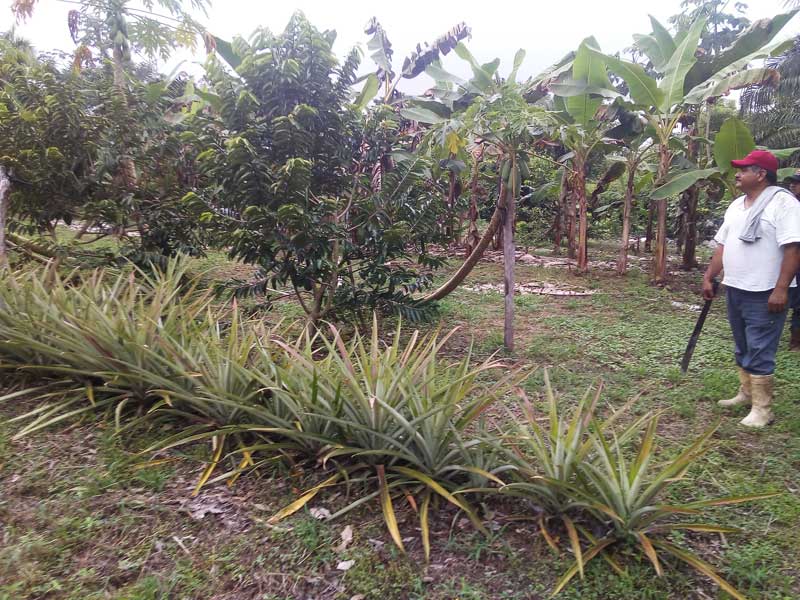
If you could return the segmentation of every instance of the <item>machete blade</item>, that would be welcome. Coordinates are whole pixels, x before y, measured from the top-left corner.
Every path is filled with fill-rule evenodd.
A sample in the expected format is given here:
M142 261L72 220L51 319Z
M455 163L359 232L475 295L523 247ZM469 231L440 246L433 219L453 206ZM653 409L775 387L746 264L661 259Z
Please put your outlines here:
M706 300L697 321L693 331L688 342L680 364L682 373L686 373L696 345L706 319L711 307L712 300ZM715 279L713 282L713 291L715 297L718 291L719 284Z

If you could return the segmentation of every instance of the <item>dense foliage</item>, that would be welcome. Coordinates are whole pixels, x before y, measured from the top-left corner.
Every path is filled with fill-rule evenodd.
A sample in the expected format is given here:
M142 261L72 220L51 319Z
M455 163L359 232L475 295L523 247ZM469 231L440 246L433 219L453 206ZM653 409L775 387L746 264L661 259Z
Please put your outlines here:
M348 102L360 56L354 50L340 66L333 52L334 33L318 31L299 13L279 36L262 29L248 43L238 38L232 47L238 64L234 75L219 61L211 59L208 66L210 109L194 119L192 144L203 149L198 158L203 184L191 200L205 203L204 222L217 229L233 256L262 267L270 287L291 285L313 321L364 308L404 308L407 294L426 285L428 278L405 266L390 262L414 257L425 267L435 262L426 253L426 244L442 240L438 225L444 211L441 190L431 178L425 159L413 156L392 157L392 151L401 147L404 124L394 111L380 105L363 117Z
M143 263L179 253L199 253L210 245L228 249L231 255L262 269L257 279L233 284L242 292L291 288L312 321L366 314L373 309L399 311L414 319L424 313L412 294L428 286L439 261L430 246L462 240L471 255L454 280L425 299L439 299L462 280L491 241L500 248L506 203L514 200L513 225L525 245L551 242L559 253L563 238L580 271L588 269L588 237L621 235L619 273L625 272L629 236L645 235L655 251L654 280L666 280L667 238L676 238L686 269L695 266L694 246L724 205L723 196L734 192L723 146L745 149L748 135L736 124L737 135L726 135L716 100L732 89L748 86L749 117L761 142L766 118L785 120L769 135L783 146L792 146L790 96L792 51L771 41L794 12L750 25L739 12L729 15L718 1L692 2L672 20L674 35L653 18L653 33L635 36L629 60L601 53L593 37L536 78L515 82L525 52L518 52L511 72L501 77L498 60L482 64L462 44L470 29L461 24L407 58L402 74L391 70L392 47L385 29L374 19L367 28L376 69L355 96L361 54L352 49L340 63L334 51L335 32L318 30L298 12L279 35L264 29L229 43L206 32L176 3L169 8L181 23L170 35L153 13L132 11L125 3L88 4L69 18L78 49L74 57L36 55L11 34L3 39L0 156L14 183L8 201L9 229L26 235L48 233L52 241L37 244L38 255L85 256L85 242L112 234L124 240L123 253ZM134 61L132 51L164 55L177 45L193 45L198 31L211 52L203 81L163 76ZM425 72L437 82L424 99L403 97L396 84ZM444 70L438 56L453 51L469 64L474 76L466 81ZM55 236L57 223L74 224L77 234L67 246ZM477 230L478 215L490 221L482 236ZM33 3L19 3L18 14L30 14ZM14 247L31 249L30 241L18 237ZM752 62L773 56L764 68Z

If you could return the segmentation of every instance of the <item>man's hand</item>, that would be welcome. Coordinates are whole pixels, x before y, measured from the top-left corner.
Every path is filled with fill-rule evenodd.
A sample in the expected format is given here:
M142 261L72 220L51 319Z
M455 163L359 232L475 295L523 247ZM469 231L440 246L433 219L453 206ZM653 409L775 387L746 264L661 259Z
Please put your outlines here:
M788 301L788 288L776 287L771 294L768 300L768 310L772 313L779 313L785 311Z
M715 296L715 289L712 281L704 278L703 282L702 293L704 300L712 300Z
M711 260L703 278L703 285L702 292L703 298L707 301L713 300L716 294L716 290L715 279L723 269L723 260L724 244L719 244L715 250Z

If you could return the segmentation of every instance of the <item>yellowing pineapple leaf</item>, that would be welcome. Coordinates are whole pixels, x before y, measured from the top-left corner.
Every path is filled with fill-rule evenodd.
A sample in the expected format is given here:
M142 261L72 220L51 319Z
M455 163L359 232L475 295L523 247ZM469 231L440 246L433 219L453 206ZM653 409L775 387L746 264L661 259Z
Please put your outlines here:
M712 566L693 554L664 541L653 540L653 544L693 567L699 572L707 576L720 586L726 592L738 600L746 600L746 597L743 595L717 573Z
M392 503L391 498L386 480L385 469L383 465L376 465L380 489L380 499L385 522L392 538L396 545L401 551L405 552L404 547L400 533Z
M268 520L268 524L274 524L292 514L307 504L323 488L334 484L340 478L340 473L337 473L309 490L302 495L297 499L282 509Z

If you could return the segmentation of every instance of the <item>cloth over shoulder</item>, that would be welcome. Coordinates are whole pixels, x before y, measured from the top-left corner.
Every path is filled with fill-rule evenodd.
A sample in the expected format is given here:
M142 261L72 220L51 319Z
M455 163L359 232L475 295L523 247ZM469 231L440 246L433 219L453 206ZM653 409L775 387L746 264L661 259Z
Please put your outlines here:
M739 236L739 239L747 243L751 243L755 242L761 237L760 232L760 223L762 214L769 203L779 192L784 191L783 188L776 186L768 186L759 196L749 210L746 223L744 229Z

